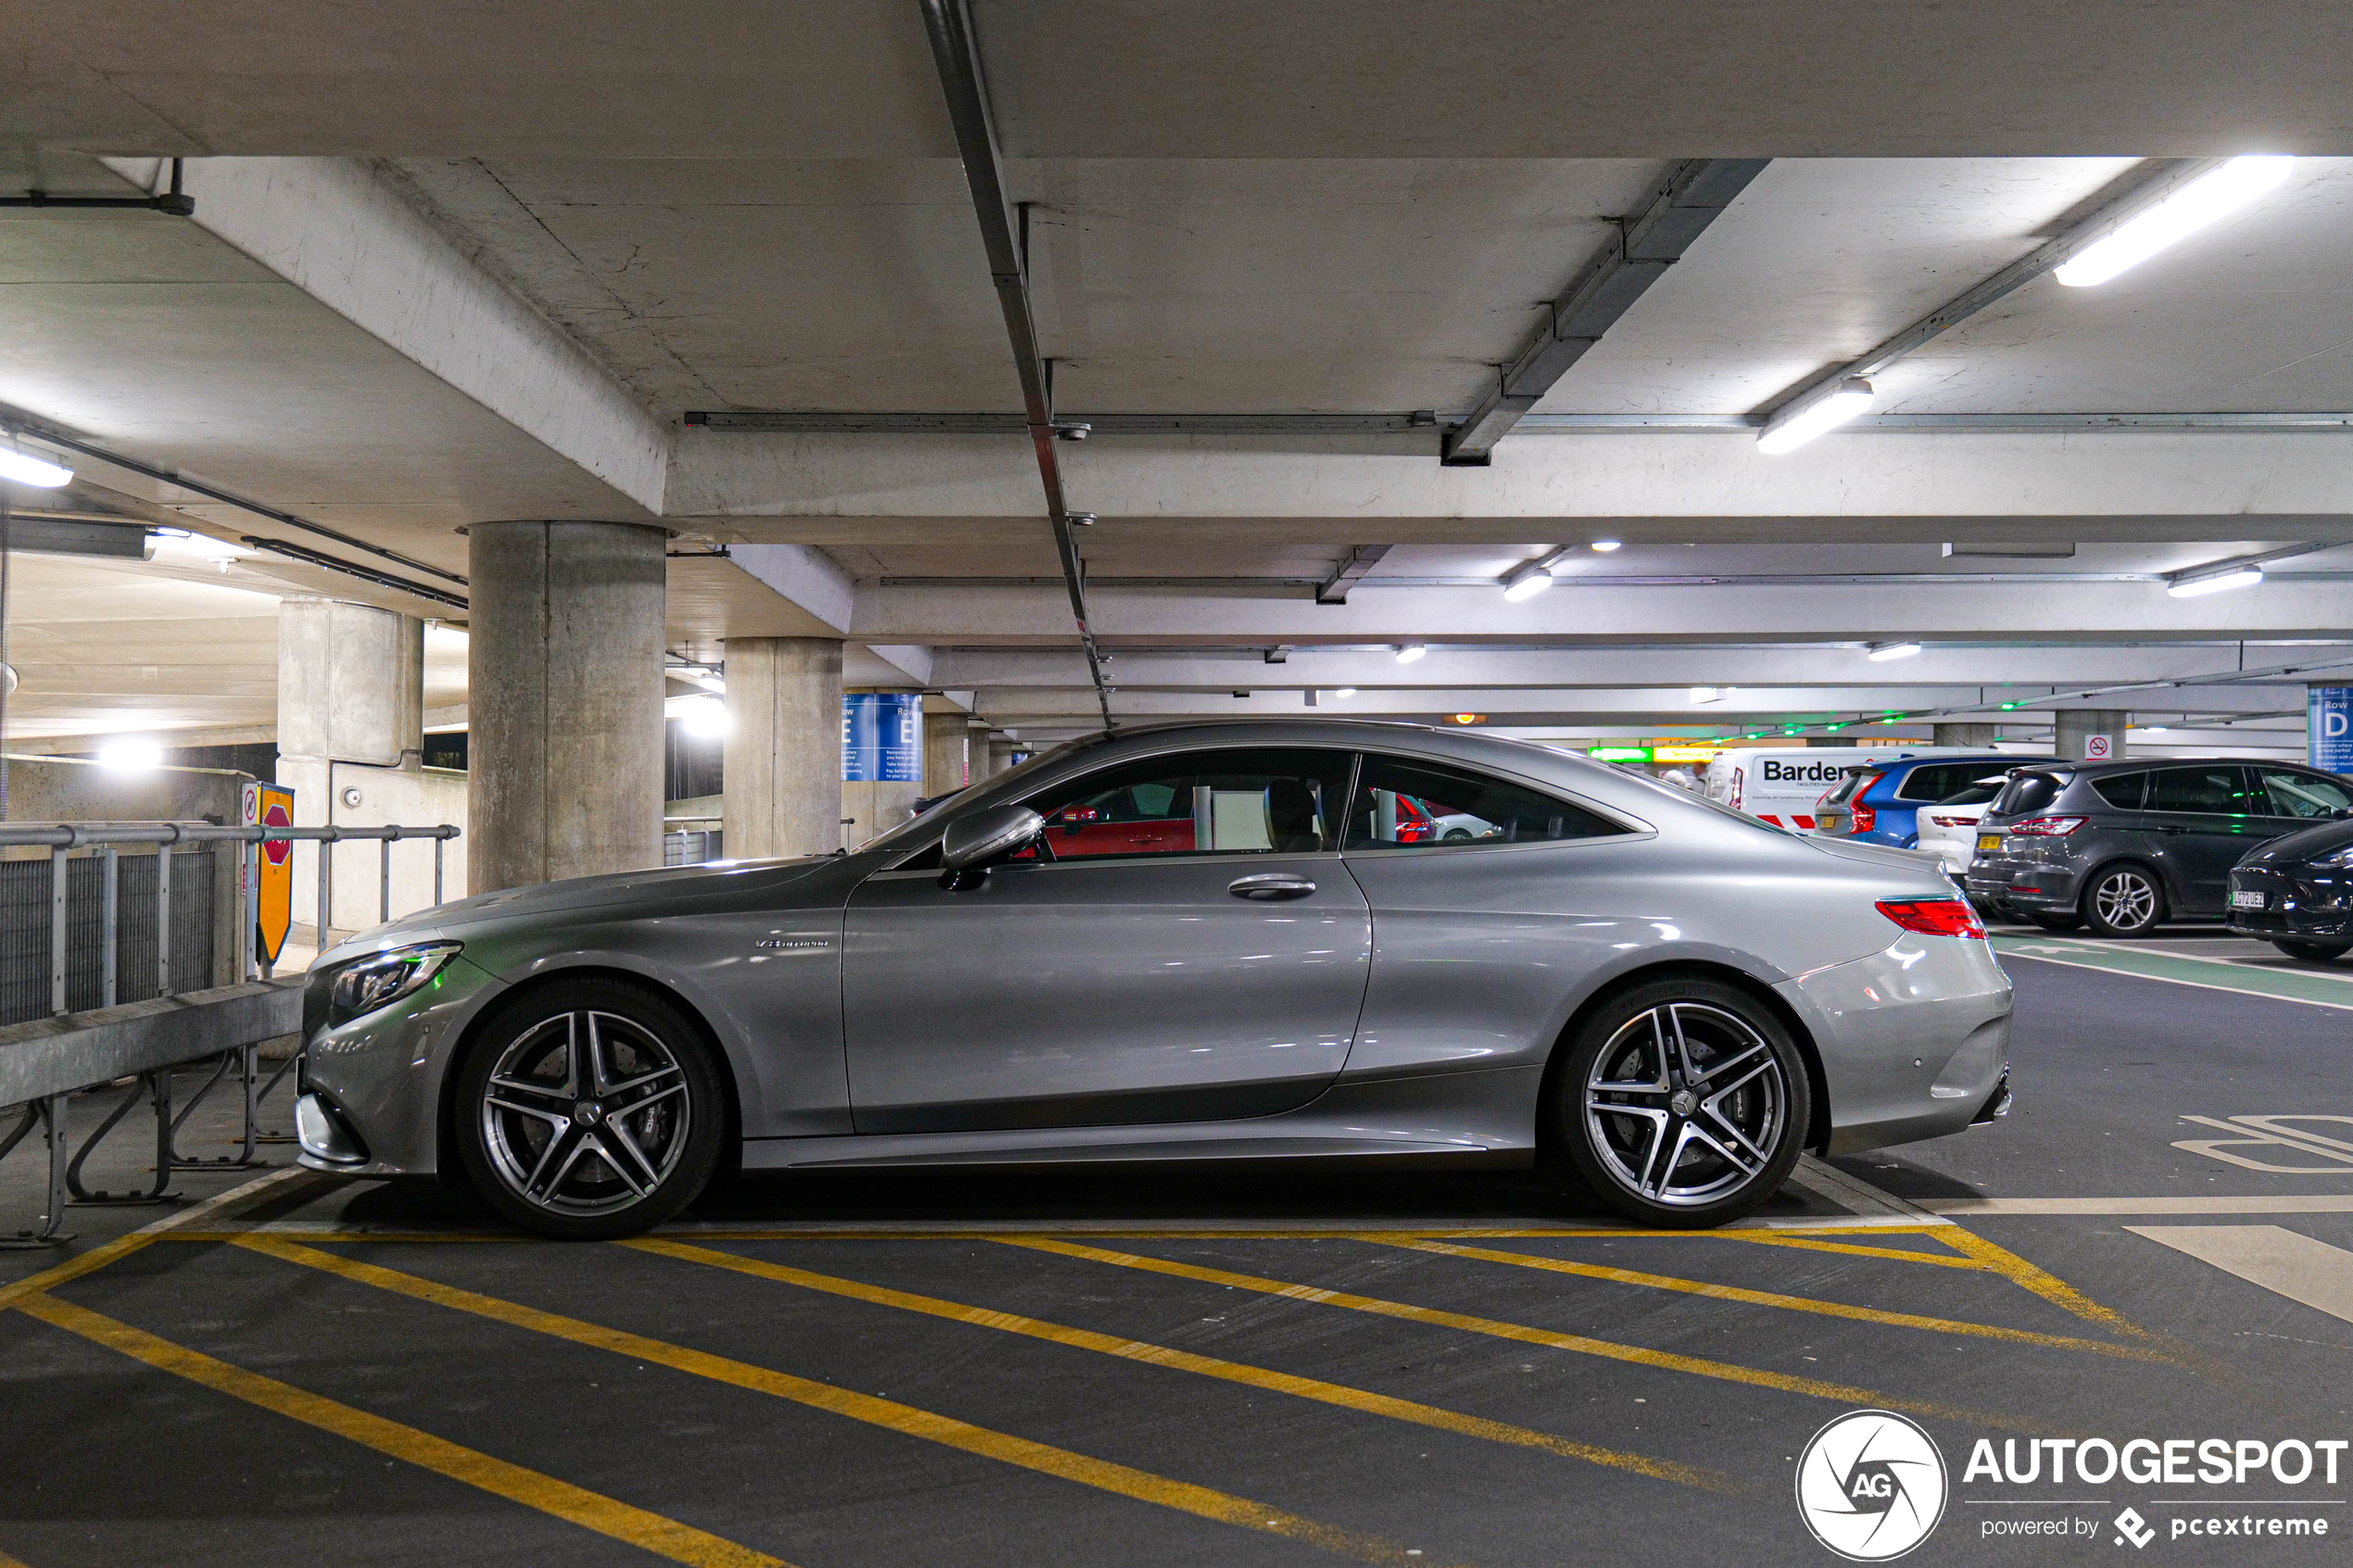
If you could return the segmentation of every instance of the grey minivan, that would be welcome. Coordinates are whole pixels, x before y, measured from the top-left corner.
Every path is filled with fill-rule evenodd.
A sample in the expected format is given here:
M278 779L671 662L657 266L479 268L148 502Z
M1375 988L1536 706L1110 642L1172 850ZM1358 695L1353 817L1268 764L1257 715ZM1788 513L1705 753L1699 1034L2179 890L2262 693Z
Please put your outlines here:
M1995 913L2059 931L2084 927L2110 938L2144 935L2170 918L2220 919L2226 911L2229 874L2234 863L2268 840L2353 808L2353 781L2297 765L2228 759L2049 765L2018 770L1982 820L1966 886L1972 899Z

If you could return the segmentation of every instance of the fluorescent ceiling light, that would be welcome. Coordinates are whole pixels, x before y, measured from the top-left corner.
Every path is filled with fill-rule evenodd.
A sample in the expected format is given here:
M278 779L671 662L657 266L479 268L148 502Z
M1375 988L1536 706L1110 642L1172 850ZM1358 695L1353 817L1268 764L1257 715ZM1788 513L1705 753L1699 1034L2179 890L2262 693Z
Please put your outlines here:
M2060 284L2078 288L2102 283L2234 211L2284 182L2295 159L2280 156L2242 156L2231 159L2132 218L2074 255L2054 273Z
M156 741L139 737L124 737L107 741L100 746L96 756L100 765L109 771L130 772L153 771L162 765L162 748Z
M1345 686L1336 689L1334 695L1340 698L1349 698L1357 695L1357 688L1351 686Z
M1612 538L1593 540L1590 546L1595 552L1605 553L1615 552L1621 547L1621 541Z
M71 469L26 452L11 443L0 447L0 477L35 488L57 488L73 480L74 472Z
M2203 576L2183 578L2169 583L2166 592L2173 597L2190 597L2258 585L2265 580L2261 566L2250 565Z
M1874 661L1886 661L1908 657L1919 654L1921 650L1921 645L1908 641L1871 646L1866 657Z
M1696 705L1719 701L1730 696L1734 689L1730 687L1693 686L1689 689L1689 700Z
M1400 646L1396 650L1395 659L1398 663L1406 664L1414 662L1424 657L1428 650L1425 645L1416 643Z
M1757 437L1757 450L1767 455L1782 455L1859 416L1870 407L1875 395L1870 382L1859 377L1849 377L1829 394L1800 404L1775 416Z
M1504 579L1504 597L1513 603L1524 600L1552 586L1554 579L1549 570L1535 562L1529 562L1516 570Z
M215 566L225 572L229 565L251 552L223 541L179 529L165 528L155 531L152 535L152 556L185 559Z
M698 738L718 738L725 735L730 730L729 716L724 703L715 696L678 699L673 709L674 715L680 719L686 734Z

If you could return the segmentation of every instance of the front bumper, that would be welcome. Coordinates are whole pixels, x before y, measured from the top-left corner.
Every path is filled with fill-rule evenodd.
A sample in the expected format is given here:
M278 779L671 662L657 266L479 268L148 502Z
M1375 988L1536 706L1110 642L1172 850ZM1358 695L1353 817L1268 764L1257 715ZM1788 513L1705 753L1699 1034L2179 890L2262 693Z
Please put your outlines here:
M1986 943L1981 939L1906 935L1883 952L1806 974L1779 987L1810 1025L1821 1060L1831 1124L1815 1135L1833 1155L1959 1133L1997 1099L2007 1074L2013 990Z
M2284 871L2259 867L2234 868L2230 876L2231 904L2227 910L2228 926L2234 932L2261 938L2284 937L2337 941L2353 936L2353 877L2313 875L2304 868ZM2236 900L2241 894L2261 894L2264 903L2260 909L2239 909Z
M449 1059L466 1025L505 985L459 955L424 989L383 1010L333 1028L318 1018L307 1038L296 1115L303 1167L338 1174L379 1176L428 1175L438 1171L441 1091Z

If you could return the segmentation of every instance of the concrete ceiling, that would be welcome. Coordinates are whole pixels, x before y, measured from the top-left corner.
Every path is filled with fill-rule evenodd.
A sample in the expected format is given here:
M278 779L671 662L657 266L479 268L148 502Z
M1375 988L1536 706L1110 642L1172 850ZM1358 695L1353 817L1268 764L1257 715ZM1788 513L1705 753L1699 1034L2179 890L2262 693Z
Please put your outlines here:
M196 213L0 210L0 409L463 575L468 524L511 516L659 521L673 531L672 646L710 656L733 633L846 635L862 681L974 691L982 714L1036 734L1076 727L1090 700L1026 445L1015 435L738 433L682 427L690 409L962 414L1017 409L1020 391L912 0L706 9L630 4L339 7L212 0L175 8L166 49L149 8L105 1L23 13L0 78L0 185L129 192L182 154ZM1097 414L1465 413L1554 298L1680 157L1774 159L1538 407L1538 414L1746 414L1812 381L2077 222L2160 158L2268 149L2307 155L2288 184L2240 216L2099 290L2033 282L1879 377L1882 411L1935 415L2353 410L2353 285L2340 261L2353 239L2353 21L2307 6L1964 0L1929 11L1852 1L1667 8L1417 5L974 1L1013 196L1028 206L1036 317L1063 410ZM1133 660L1181 649L1197 679L1122 680L1115 712L1228 711L1231 671L1286 643L1308 664L1408 639L1532 659L1520 666L1298 675L1270 703L1346 683L1399 714L1486 705L1532 724L1709 723L1947 703L1995 677L1856 667L1857 642L1916 636L1967 665L1977 649L2098 660L2002 676L2024 692L2216 673L2165 662L2187 649L2345 641L2347 553L2299 556L2251 594L2171 600L2161 573L2299 542L2353 541L2353 433L1843 433L1777 460L1739 433L1512 434L1487 469L1441 468L1436 426L1400 434L1106 434L1063 449L1104 643ZM462 610L296 562L258 557L207 582L163 565L42 564L82 585L36 612L20 575L12 608L26 685L8 729L235 725L267 710L269 596L327 590L462 622ZM122 467L81 458L70 506L377 560ZM1507 607L1491 581L1520 562L1608 536L1626 549L1566 558L1568 587ZM1390 546L1343 606L1315 605L1313 587L1360 546ZM1945 558L1941 544L2076 544L2072 558ZM2198 689L2166 710L2284 710L2290 680L2244 703ZM1683 685L1746 685L1750 706L1692 720ZM199 656L140 630L186 614L216 632ZM1667 675L1590 660L1600 649L1647 650Z

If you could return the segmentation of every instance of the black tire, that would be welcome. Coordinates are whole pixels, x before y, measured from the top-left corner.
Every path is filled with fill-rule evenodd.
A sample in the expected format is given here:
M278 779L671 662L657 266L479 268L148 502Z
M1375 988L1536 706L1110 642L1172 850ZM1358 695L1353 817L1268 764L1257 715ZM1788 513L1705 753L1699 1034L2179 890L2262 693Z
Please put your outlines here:
M522 1228L562 1240L608 1240L641 1233L679 1211L699 1193L719 1164L727 1128L726 1103L716 1054L695 1022L667 998L617 981L588 979L555 984L500 1011L477 1039L461 1068L454 1110L454 1142L472 1186L501 1217Z
M2272 938L2271 943L2281 952L2298 960L2319 963L2332 962L2353 949L2353 943L2304 939Z
M2049 913L2037 911L2029 914L2027 918L2032 923L2044 930L2055 933L2063 933L2081 929L2085 923L2082 915L2072 913Z
M2078 907L2085 925L2101 936L2123 939L2145 936L2155 932L2167 917L2167 901L2161 879L2154 869L2129 860L2102 867L2085 881Z
M1694 976L1674 976L1630 985L1592 1010L1566 1042L1546 1107L1551 1142L1596 1197L1628 1219L1653 1228L1696 1229L1720 1224L1751 1213L1779 1190L1806 1146L1813 1091L1803 1054L1781 1022L1759 1000L1734 985Z

